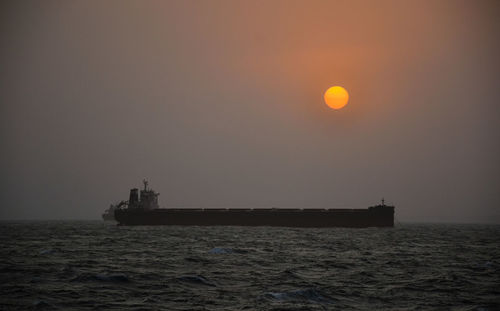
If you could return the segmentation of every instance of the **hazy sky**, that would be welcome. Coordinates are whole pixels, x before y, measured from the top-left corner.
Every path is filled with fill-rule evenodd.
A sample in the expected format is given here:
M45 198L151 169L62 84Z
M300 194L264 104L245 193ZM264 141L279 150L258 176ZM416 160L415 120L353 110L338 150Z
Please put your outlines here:
M139 187L143 178L149 179L151 187L160 192L161 207L341 207L364 208L384 198L396 205L396 219L400 221L500 222L500 1L162 1L2 1L0 9L0 188L0 219L42 219L97 218L110 203L127 198L130 187ZM341 111L330 110L323 102L323 92L331 85L342 85L350 92L350 103Z

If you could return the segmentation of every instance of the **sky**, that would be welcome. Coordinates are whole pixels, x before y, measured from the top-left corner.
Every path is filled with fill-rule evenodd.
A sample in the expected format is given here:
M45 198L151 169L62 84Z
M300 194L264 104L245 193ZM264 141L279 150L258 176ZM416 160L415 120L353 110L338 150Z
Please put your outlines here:
M382 197L396 208L396 222L500 223L500 9L498 1L192 1L47 1L3 1L0 10L0 198L0 219L98 219L109 204L127 198L129 189L140 186L145 177L160 195L160 207L297 207L364 208L378 203ZM323 102L323 93L332 85L342 85L349 93L349 103L342 110L332 110Z

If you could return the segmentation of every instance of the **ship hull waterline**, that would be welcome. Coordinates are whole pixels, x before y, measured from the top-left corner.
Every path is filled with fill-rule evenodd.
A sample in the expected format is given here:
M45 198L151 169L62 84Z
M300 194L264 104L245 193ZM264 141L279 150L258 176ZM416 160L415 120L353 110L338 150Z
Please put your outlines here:
M199 209L163 208L147 210L143 209L120 209L115 211L115 219L119 225L135 226L146 225L167 225L190 226L260 226L283 227L319 228L332 227L362 228L371 227L394 227L394 207L388 206L379 206L366 209Z

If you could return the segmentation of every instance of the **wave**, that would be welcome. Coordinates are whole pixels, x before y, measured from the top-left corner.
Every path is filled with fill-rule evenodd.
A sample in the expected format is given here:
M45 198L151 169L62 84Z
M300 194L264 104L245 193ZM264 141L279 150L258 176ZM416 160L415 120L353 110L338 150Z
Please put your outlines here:
M213 287L216 287L216 284L201 275L185 275L178 278L176 278L180 281L185 282L202 285Z
M289 269L283 270L285 271L280 272L280 276L284 278L289 278L298 279L302 280L302 278L295 272Z
M122 274L100 274L82 273L76 277L71 280L71 282L100 282L121 283L125 283L130 282L130 280L126 275Z
M334 299L324 294L317 290L312 288L307 288L309 289L304 289L292 291L284 292L268 292L263 296L269 299L281 301L304 302L308 302L326 304L334 303L335 301Z
M190 262L206 264L210 264L215 263L212 261L204 258L194 257L185 257L184 260Z
M55 250L53 249L45 249L41 251L40 250L39 255L47 255L54 254L55 252Z
M230 254L235 253L240 254L244 254L248 253L248 251L240 249L225 248L219 247L213 247L209 252L209 253L216 254Z
M72 266L68 265L64 265L59 271L59 273L61 276L65 276L68 277L72 276L76 273Z
M55 307L48 303L42 300L37 300L33 302L33 307L35 310L44 309L48 309L52 310L56 308Z

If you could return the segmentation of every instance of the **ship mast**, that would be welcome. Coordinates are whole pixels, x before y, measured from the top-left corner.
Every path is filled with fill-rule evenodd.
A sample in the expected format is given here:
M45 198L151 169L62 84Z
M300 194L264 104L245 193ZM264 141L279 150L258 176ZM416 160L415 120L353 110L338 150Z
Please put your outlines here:
M143 178L144 190L144 191L148 191L147 190L148 181L144 179Z

